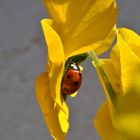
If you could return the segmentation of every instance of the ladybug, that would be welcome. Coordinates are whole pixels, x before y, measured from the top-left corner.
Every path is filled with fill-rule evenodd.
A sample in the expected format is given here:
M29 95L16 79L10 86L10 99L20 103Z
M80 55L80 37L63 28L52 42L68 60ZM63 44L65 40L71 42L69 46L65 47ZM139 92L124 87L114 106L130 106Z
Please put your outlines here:
M73 63L75 62L70 62L67 66L67 68L63 77L61 85L61 91L63 94L64 95L68 95L72 94L77 91L80 87L82 79L82 75L80 71L80 69L78 65L79 64Z

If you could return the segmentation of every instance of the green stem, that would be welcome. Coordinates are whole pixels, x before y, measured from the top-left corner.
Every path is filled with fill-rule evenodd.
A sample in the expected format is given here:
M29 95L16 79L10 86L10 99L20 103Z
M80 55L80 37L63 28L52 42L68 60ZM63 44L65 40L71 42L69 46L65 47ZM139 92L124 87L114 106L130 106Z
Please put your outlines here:
M90 51L92 52L89 52L90 57L94 63L98 72L99 72L102 79L104 83L106 89L112 102L114 105L115 107L116 105L117 99L118 101L117 95L113 88L112 87L112 86L109 80L108 79L108 78L105 73L101 64L97 56L94 51Z

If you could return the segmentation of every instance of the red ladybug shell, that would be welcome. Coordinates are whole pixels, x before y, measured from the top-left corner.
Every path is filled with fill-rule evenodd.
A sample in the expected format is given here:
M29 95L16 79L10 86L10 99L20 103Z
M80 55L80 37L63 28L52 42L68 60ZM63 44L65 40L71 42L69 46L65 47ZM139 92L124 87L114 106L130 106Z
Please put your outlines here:
M63 79L61 87L62 92L64 95L68 95L73 93L77 91L79 88L81 84L82 79L82 75L78 70L70 69L65 73L65 74L63 78Z

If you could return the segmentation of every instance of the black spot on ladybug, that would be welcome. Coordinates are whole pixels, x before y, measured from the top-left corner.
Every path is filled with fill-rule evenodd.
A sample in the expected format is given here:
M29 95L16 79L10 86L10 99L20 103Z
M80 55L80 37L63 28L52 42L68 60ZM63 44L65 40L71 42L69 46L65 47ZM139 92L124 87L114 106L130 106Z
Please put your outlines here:
M67 75L67 78L70 79L71 77L71 75Z
M78 86L79 82L75 81L74 80L73 85Z

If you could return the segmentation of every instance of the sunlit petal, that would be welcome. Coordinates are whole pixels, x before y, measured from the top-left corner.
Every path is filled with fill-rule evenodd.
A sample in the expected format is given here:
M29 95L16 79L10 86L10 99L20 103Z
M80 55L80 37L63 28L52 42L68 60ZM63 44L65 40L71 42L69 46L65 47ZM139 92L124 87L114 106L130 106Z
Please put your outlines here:
M113 30L116 22L117 13L116 4L114 0L83 0L84 1L78 0L44 0L44 4L45 4L50 16L50 18L54 20L54 27L57 32L61 38L63 43L65 55L70 55L70 56L85 52L91 50L96 49L98 53L103 53L103 51L107 50L110 46L106 45L102 48L101 44L103 44L102 41L106 39L107 36L111 36L110 37L111 42L114 37L115 30ZM107 39L105 44L110 44L108 40L107 42ZM94 44L98 42L98 45ZM96 47L98 46L99 48Z
M117 41L115 45L111 51L110 58L111 59L104 59L100 61L102 65L104 71L108 78L109 83L110 82L118 97L118 99L116 103L115 101L115 106L113 106L113 100L110 100L109 95L110 95L106 89L105 84L105 82L101 76L101 75L98 71L98 74L105 91L107 99L109 115L112 125L113 129L118 132L125 136L123 140L139 140L140 138L140 90L139 86L140 82L140 55L139 57L140 44L139 40L140 38L137 34L132 31L127 29L121 28L122 29L118 29L117 36ZM105 124L107 129L109 126L109 124ZM104 132L100 131L101 135L104 135ZM100 125L101 129L105 127ZM105 111L105 108L102 109ZM104 116L106 115L101 115Z
M101 63L104 70L113 88L117 94L119 94L120 88L120 80L118 76L118 74L115 70L114 66L111 60L109 59L101 59L100 62Z
M123 96L118 104L119 113L116 119L116 124L117 124L119 129L125 134L129 137L134 138L140 139L140 85L140 69L137 69L139 70L135 72L135 77L133 77L133 83L129 89L126 95L124 96Z
M110 117L110 113L109 111L107 102L106 102L103 104L102 105L98 111L94 119L94 124L102 140L125 140L123 135L121 135L121 133L113 127L112 121Z
M41 20L41 23L42 27L46 42L48 50L48 58L51 63L54 63L60 65L58 64L63 64L64 62L64 51L63 46L61 40L59 36L56 32L52 27L53 25L53 21L48 19L45 19Z
M65 59L64 54L63 47L61 41L61 40L58 35L55 31L51 26L52 25L52 21L47 19L45 19L41 21L42 26L45 37L46 42L48 47L48 55L49 63L48 68L50 84L51 86L50 85L51 96L54 100L63 110L66 114L68 111L68 109L66 104L62 96L61 89L61 83L63 75Z
M140 58L140 48L139 50L140 46L140 36L133 31L129 29L125 28L122 28L118 29L119 36L120 34L121 36L125 43L126 42L128 45L136 55Z
M116 51L113 54L117 53L119 57L116 57L116 61L115 58L112 54L111 57L112 61L113 62L115 66L116 64L115 62L118 61L117 64L118 62L120 63L119 66L121 66L117 68L116 73L117 71L120 75L121 76L117 75L121 78L121 85L122 91L119 91L123 94L127 93L128 90L131 85L132 85L133 81L134 80L132 80L135 75L135 71L137 70L137 66L140 64L140 60L138 56L133 52L129 46L129 44L126 44L128 43L124 41L121 35L121 33L120 35L118 31L117 42L116 46L112 49L115 49L112 51ZM125 29L124 32L126 31ZM140 45L139 48L140 50ZM121 69L118 69L119 68Z
M45 120L47 125L50 132L50 133L55 140L65 140L67 131L68 131L69 124L68 123L68 115L67 115L60 109L58 105L55 105L55 103L51 96L50 95L50 86L48 73L47 72L39 75L36 82L36 89L37 99L39 103L41 109Z

